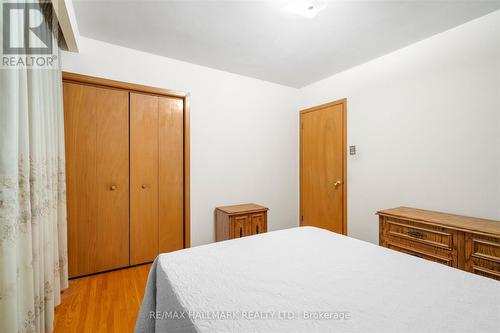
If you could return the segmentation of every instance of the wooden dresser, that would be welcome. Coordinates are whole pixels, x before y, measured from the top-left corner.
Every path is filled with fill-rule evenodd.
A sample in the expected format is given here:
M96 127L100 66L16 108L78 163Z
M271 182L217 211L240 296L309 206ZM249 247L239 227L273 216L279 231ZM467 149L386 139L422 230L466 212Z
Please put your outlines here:
M215 219L216 241L220 241L242 237L267 232L267 211L270 210L266 207L255 204L241 204L231 206L217 207L215 211Z
M500 280L500 221L482 219L411 208L401 207L377 212L379 216L379 244L385 247L436 262L484 276Z

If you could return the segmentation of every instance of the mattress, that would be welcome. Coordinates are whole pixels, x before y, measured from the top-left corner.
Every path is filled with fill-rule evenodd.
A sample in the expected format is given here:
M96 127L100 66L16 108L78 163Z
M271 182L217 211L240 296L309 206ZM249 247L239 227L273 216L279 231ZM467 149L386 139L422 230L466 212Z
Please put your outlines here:
M362 241L313 227L299 227L191 248L158 256L151 268L143 300L134 332L375 332L500 332L500 285L497 281L397 252Z

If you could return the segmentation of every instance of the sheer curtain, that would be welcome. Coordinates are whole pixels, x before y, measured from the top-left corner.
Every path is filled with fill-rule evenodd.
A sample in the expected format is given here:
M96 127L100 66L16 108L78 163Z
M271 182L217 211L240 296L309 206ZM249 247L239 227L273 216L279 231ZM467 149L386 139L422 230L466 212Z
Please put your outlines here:
M60 66L55 69L0 68L0 286L0 332L51 332L53 328L54 308L60 301L60 291L68 286L67 270L64 138L61 77Z

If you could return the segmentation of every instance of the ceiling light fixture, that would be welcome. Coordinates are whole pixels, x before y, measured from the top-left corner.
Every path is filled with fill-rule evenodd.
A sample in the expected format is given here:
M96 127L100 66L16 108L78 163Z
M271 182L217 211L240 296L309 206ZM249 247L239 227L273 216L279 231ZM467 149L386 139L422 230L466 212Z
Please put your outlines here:
M300 0L298 1L293 1L284 7L284 9L297 15L299 15L310 19L314 17L322 10L326 7L326 1L304 0Z

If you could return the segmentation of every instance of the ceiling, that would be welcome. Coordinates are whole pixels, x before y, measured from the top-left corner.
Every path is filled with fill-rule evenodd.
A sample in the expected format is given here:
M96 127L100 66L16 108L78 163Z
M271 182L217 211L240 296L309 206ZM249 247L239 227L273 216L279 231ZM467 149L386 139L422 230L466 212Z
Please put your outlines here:
M171 58L294 87L304 86L461 24L500 8L500 1L328 1L325 9L312 19L299 16L282 9L294 0L230 1L89 1L73 0L80 32L83 36Z

